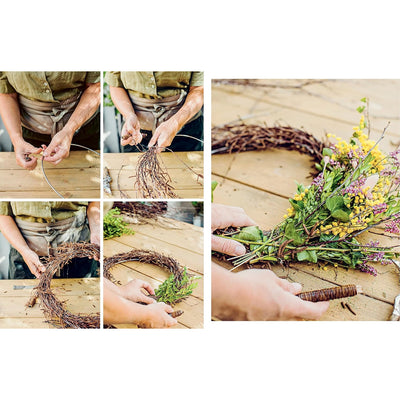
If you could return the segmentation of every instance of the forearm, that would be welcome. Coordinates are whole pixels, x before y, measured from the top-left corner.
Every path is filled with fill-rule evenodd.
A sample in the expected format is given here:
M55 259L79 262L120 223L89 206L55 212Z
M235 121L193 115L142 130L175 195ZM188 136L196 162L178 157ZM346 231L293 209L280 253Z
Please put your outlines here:
M100 202L90 202L87 209L87 214L89 225L90 231L92 232L97 231L95 232L99 233L100 225Z
M129 301L122 297L111 288L109 284L104 284L103 303L103 310L104 322L109 324L128 323L137 323L143 318L142 316L145 306ZM104 280L105 283L107 280Z
M115 106L122 115L126 121L126 119L128 119L131 115L135 115L134 109L131 102L128 94L124 88L120 87L110 87L110 94L112 99Z
M83 92L77 106L68 121L64 128L72 137L76 131L78 129L95 113L100 104L100 83L95 83L87 86Z
M11 94L0 94L0 114L3 122L6 128L14 147L21 141L23 140L22 133L22 129L20 117L20 110L18 100L18 95L15 93Z
M10 244L12 246L21 254L24 255L30 249L12 217L10 216L0 215L0 231Z
M202 86L198 86L196 87L190 87L190 88L183 105L180 109L171 119L176 125L176 132L182 129L185 124L200 110L203 105L204 99L204 90Z
M235 274L216 264L217 263L212 263L212 316L222 319L233 320L244 319L244 315L237 315L243 313L238 309L236 309L236 299L240 296Z

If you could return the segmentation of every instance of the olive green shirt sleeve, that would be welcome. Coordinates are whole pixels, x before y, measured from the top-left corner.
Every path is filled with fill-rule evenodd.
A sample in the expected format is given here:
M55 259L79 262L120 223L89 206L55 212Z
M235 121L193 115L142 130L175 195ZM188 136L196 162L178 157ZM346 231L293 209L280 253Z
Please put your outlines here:
M87 71L85 82L88 84L96 83L100 82L100 72L98 71L89 71L88 73Z
M121 74L120 72L110 71L105 73L105 81L109 86L116 87L124 87L124 86L121 79Z
M190 81L190 86L204 86L204 73L202 72L192 72L191 78Z
M23 220L34 222L47 223L66 219L72 217L83 209L86 211L89 202L69 202L61 201L39 202L34 202L30 201L24 202L17 201L15 202L0 202L0 215L8 215L18 217Z
M2 201L1 203L0 201L0 215L7 216L13 216L13 214L10 202L6 202Z
M15 90L9 82L7 76L8 75L4 72L0 71L0 93L5 94L17 93L16 92Z
M17 93L22 96L32 100L47 102L58 102L66 100L78 95L84 90L87 83L95 83L100 81L100 73L95 71L90 72L84 71L28 71L26 72L16 71L1 72L0 79L0 86L3 90L2 93Z

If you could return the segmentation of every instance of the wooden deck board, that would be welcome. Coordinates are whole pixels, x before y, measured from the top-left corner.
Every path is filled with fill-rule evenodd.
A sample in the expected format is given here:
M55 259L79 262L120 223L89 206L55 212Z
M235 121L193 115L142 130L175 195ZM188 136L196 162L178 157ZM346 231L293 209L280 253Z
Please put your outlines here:
M184 314L178 318L178 325L174 328L203 328L203 310L204 288L203 276L204 272L203 259L203 229L183 222L163 218L164 223L176 226L176 229L166 229L162 225L158 227L156 222L151 225L130 225L129 227L135 231L135 235L128 235L104 241L103 249L105 257L128 251L135 248L154 250L163 254L172 256L183 266L187 267L189 272L201 277L191 296L173 307L177 310L183 310ZM124 284L133 279L141 279L147 281L156 289L169 275L168 271L154 265L136 262L127 262L114 266L111 271L115 279ZM136 325L122 324L117 328L136 328Z
M65 198L100 198L100 177L99 158L85 151L75 151L70 153L69 157L56 166L49 163L44 163L45 172L49 180L56 190L62 194ZM0 198L60 198L47 183L42 172L40 162L33 171L28 171L20 167L16 163L14 153L4 152L0 152Z
M199 178L196 174L203 175L203 152L199 151L195 152L163 153L159 156L166 168L171 178L171 184L174 188L175 193L181 198L188 198L199 199L203 198L203 179ZM141 154L139 153L104 153L104 164L109 170L110 175L112 179L111 185L112 195L105 195L109 198L121 198L118 188L118 173L119 175L119 188L131 198L138 198L138 194L134 188L135 182L135 173L137 162ZM188 169L185 164L192 168L195 173ZM121 171L121 166L124 166Z
M45 322L46 320L40 307L39 299L33 308L24 307L32 295L32 290L31 286L37 286L37 280L33 279L25 280L0 280L0 328L52 328L52 325ZM60 301L66 301L66 308L73 313L95 313L100 311L100 293L99 278L85 278L83 279L56 279L52 280L52 288L55 295ZM14 286L27 286L26 288L20 289L14 289Z
M352 127L357 125L359 116L355 109L360 104L359 100L365 96L370 98L371 123L375 128L371 138L378 138L388 119L391 119L390 131L381 147L385 151L393 151L400 140L399 112L400 106L400 81L385 82L381 85L376 81L332 81L305 87L311 94L302 90L275 88L271 89L249 88L230 86L217 86L213 87L212 122L213 126L231 122L241 117L247 122L273 126L276 122L289 124L294 127L303 128L321 139L328 132L344 138L349 138L352 133ZM289 205L287 198L293 195L296 189L295 181L308 184L312 181L309 175L311 163L307 156L281 150L272 150L228 155L213 155L212 160L213 179L218 181L219 185L214 193L214 202L242 207L263 229L268 229L281 221ZM278 275L302 283L304 290L317 289L351 283L360 284L366 294L345 300L358 315L355 316L342 308L339 301L333 301L327 313L323 316L321 320L387 320L393 309L394 297L400 292L399 273L393 265L384 266L376 265L378 276L374 277L359 271L329 267L325 270L310 264L297 264L290 268L284 269L280 266L273 266L273 271ZM399 243L398 239L388 239L368 234L361 238L364 242L373 239L393 245ZM264 81L270 84L275 81Z

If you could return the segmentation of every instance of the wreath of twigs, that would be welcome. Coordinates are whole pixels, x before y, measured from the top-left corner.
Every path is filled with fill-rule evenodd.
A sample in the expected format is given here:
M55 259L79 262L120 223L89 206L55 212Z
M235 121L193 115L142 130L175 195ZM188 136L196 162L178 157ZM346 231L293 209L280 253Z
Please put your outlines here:
M160 161L157 155L157 146L152 146L139 158L136 169L136 178L135 187L140 198L178 198L174 191L174 187L170 184L172 180L165 167L161 165Z
M272 149L283 149L291 151L295 151L310 156L314 162L318 163L324 158L322 154L324 147L329 147L329 144L319 140L307 132L299 129L288 126L276 126L272 127L247 124L242 123L240 124L228 124L221 127L216 127L212 129L212 154L236 153L248 151L252 151Z
M129 252L121 253L104 259L103 266L103 276L111 281L116 282L110 271L115 265L125 262L134 261L156 265L167 270L174 275L174 279L177 284L182 280L183 269L178 262L174 258L160 254L154 251L146 250L132 250Z
M51 289L51 280L58 269L61 269L74 258L94 257L99 258L100 254L100 249L98 245L87 243L67 243L51 250L51 255L46 257L44 263L46 270L40 276L38 286L34 289L34 293L27 305L32 306L38 297L40 299L41 307L48 322L59 328L89 329L100 328L100 313L84 315L86 314L74 314L65 309L65 301L58 300Z
M160 216L165 214L168 210L168 206L167 202L163 201L164 202L152 202L148 204L141 202L114 202L113 207L118 207L122 213L125 213L129 215L133 215L140 218L149 219L156 219Z
M212 130L212 154L223 154L272 149L281 149L298 152L307 155L316 163L320 163L323 157L323 149L331 145L327 142L321 141L308 132L288 126L274 126L272 127L241 123L239 124L228 124L221 127L214 127ZM215 234L224 235L229 235L238 233L238 228L229 227L225 229L215 231ZM230 257L220 253L214 252L213 255L226 262ZM260 268L270 268L272 264L267 261L263 261ZM313 164L312 176L316 175L320 172L315 169ZM245 245L247 251L251 250L249 246ZM251 266L247 265L248 269Z

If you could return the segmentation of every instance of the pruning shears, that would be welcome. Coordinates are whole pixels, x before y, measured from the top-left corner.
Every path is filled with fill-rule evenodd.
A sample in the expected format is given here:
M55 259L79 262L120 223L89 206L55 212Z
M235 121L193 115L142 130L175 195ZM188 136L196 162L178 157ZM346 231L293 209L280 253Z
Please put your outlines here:
M394 303L394 308L392 314L389 319L391 321L400 321L400 294L396 296ZM400 262L398 261L392 260L392 261L397 267L400 274Z

